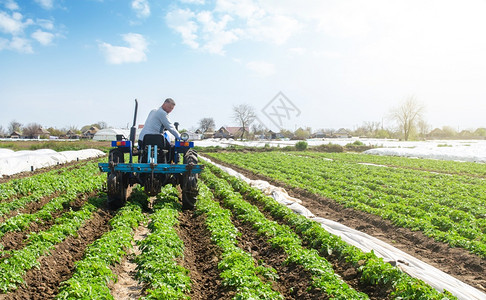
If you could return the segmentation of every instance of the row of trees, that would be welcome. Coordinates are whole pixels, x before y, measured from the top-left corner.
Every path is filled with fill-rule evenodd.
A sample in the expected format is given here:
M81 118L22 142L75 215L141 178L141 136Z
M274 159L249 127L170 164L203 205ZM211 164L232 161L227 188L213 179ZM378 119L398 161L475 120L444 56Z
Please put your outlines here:
M447 139L486 139L486 128L457 131L453 128L449 126L433 129L431 125L426 122L424 118L424 113L425 109L424 105L417 101L416 97L412 96L405 99L401 105L391 110L385 118L395 126L385 128L383 122L365 122L360 126L353 130L347 129L343 130L352 136L375 138L392 138L404 140ZM256 117L256 113L254 108L246 104L233 106L233 120L243 129L240 138L244 137L250 139L268 135L268 130L261 124L254 124ZM337 130L332 128L320 129L313 131L309 126L292 131L284 129L280 130L278 137L298 139L305 139L316 136L316 132L320 136L332 137L336 135ZM212 131L215 127L215 123L213 118L202 118L199 123L199 130L202 132ZM251 128L250 132L245 132L246 128Z
M70 132L74 134L81 134L86 131L93 127L100 129L108 128L108 124L106 122L102 121L92 124L83 126L81 129L75 126L71 126L66 128L60 128L60 129L53 127L45 128L41 125L37 123L31 123L24 125L16 120L12 120L9 124L7 128L3 128L3 126L0 126L0 137L4 137L9 136L15 133L21 134L22 136L29 137L33 137L37 135L41 132L48 132L52 136L65 136Z

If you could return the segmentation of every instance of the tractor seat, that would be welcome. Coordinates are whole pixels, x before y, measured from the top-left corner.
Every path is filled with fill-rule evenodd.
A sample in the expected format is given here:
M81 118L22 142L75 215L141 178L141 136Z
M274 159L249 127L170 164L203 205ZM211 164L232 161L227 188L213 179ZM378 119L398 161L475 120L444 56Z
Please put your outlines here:
M143 145L144 147L147 145L158 145L156 146L160 149L170 149L170 145L164 137L163 135L157 134L146 134L144 137L143 141Z
M146 134L143 139L142 146L139 140L139 148L141 152L139 156L139 162L143 162L143 163L147 162L146 154L145 152L148 145L157 145L159 157L158 155L158 161L161 162L165 161L169 161L170 155L169 155L171 147L170 143L166 140L164 136L159 134ZM162 149L163 150L167 150L164 158Z

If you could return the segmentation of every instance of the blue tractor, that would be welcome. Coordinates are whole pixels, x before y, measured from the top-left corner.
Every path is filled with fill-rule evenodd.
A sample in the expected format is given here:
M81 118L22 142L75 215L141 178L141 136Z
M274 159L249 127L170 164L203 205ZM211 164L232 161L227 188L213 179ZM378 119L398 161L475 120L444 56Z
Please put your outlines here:
M117 140L112 142L113 149L109 150L108 163L98 163L100 171L107 172L107 185L108 205L113 208L118 208L124 205L129 195L129 188L135 184L139 184L144 187L144 192L149 196L154 196L160 193L162 187L168 184L179 185L182 193L182 203L183 209L193 209L195 204L198 193L197 183L198 177L204 166L198 164L197 152L193 149L195 143L188 141L188 133L181 134L181 139L171 145L163 134L145 135L142 145L135 146L136 130L136 120L138 103L135 99L135 109L133 125L130 131L130 136L128 140L123 135L117 135ZM129 161L125 162L126 154L129 154ZM133 157L138 157L137 163L133 162ZM182 165L180 162L182 155Z

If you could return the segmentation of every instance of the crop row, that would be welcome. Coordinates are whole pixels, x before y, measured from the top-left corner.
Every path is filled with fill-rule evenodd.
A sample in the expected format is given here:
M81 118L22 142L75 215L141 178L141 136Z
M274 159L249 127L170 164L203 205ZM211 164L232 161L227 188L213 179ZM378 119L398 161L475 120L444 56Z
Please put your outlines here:
M85 250L84 258L76 263L76 268L71 278L61 284L60 290L57 299L113 299L107 284L116 280L116 276L113 272L111 267L121 262L122 258L126 255L126 251L132 247L133 235L133 231L145 218L139 205L132 203L128 203L125 207L121 208L117 213L110 221L111 230L106 233L90 245Z
M45 197L57 192L62 194L67 191L73 190L77 190L81 193L89 190L94 183L100 189L106 179L99 171L96 162L90 162L79 165L78 168L69 168L60 170L55 170L20 179L15 179L4 184L0 188L0 197L3 201L0 204L0 216L7 214L12 211L19 209L30 203L38 201ZM4 201L10 198L15 198L10 201Z
M7 182L0 184L0 202L13 197L20 196L25 196L40 190L44 191L44 193L49 194L62 189L62 186L66 180L70 180L77 174L76 169L84 169L87 167L94 170L97 166L92 160L88 162L80 162L74 166L64 167L65 168L51 170L46 172L22 178L13 179Z
M389 219L396 225L422 231L427 235L451 245L465 248L482 257L486 257L486 196L484 192L486 184L483 180L464 176L436 174L421 171L378 167L338 161L330 161L306 157L298 157L275 153L240 154L236 153L214 153L210 155L221 160L279 180L294 187L298 187L334 200L347 207L351 207Z
M28 270L39 265L38 258L45 255L49 255L50 251L69 236L75 235L78 229L84 224L86 220L90 219L93 212L104 204L107 199L100 197L93 197L77 211L70 211L64 214L55 220L55 224L47 230L41 232L33 233L28 237L26 246L23 249L4 251L2 259L0 259L0 273L3 275L0 278L0 291L5 292L16 288L18 284L23 283L23 276Z
M208 229L211 233L211 240L222 250L222 258L218 264L218 269L221 271L220 276L223 280L223 285L233 288L237 291L234 299L284 299L280 293L273 291L270 283L262 281L260 277L261 276L267 279L272 279L276 277L276 272L274 269L259 265L255 265L252 255L237 246L238 242L237 238L238 232L231 220L231 212L221 207L218 202L213 199L213 195L206 185L200 183L197 207L197 211L204 213L206 216L206 224Z
M211 170L215 174L228 182L234 190L238 191L246 198L254 202L273 217L283 223L288 224L293 231L297 232L302 239L311 247L317 250L322 256L330 258L334 257L341 261L353 265L360 277L360 281L365 284L377 286L379 290L390 290L390 296L394 299L456 299L448 292L440 293L422 281L411 277L397 268L392 266L376 256L373 252L365 253L356 247L346 243L340 238L327 232L320 224L305 217L294 213L292 210L280 204L271 197L265 195L259 190L211 165L206 168L206 173ZM253 208L248 210L250 219L260 213Z
M302 247L302 242L298 236L288 227L267 219L256 207L245 201L239 193L233 191L233 188L225 181L218 178L209 172L205 172L202 177L209 187L214 189L215 196L221 199L225 205L229 207L240 219L252 225L259 233L264 235L272 246L280 248L286 253L287 257L286 263L294 263L303 267L312 274L312 286L321 290L331 297L338 299L368 299L367 295L356 291L347 285L334 271L331 264L326 260L318 255L317 251L307 249Z
M441 160L423 159L413 159L402 157L386 156L352 153L325 153L319 152L308 151L304 152L292 152L292 154L305 156L324 159L330 159L334 160L358 163L368 163L388 166L427 171L451 174L486 177L486 164L470 162L461 162Z
M142 253L135 258L138 268L136 276L139 280L148 286L147 295L144 299L185 299L191 287L191 281L188 275L189 271L177 263L177 259L183 256L184 250L184 244L177 234L176 227L179 222L178 217L181 210L181 206L178 202L177 190L171 186L165 186L157 197L156 203L153 208L155 212L150 215L151 221L148 226L150 230L150 234L143 240L138 243Z
M66 190L65 193L57 197L53 198L40 209L34 213L30 214L19 214L9 218L0 224L0 237L2 237L5 233L13 231L21 231L29 227L32 222L41 222L53 219L52 218L52 214L63 209L78 198L80 194L87 193L98 190L103 186L105 179L100 176L90 176L91 172L88 170L79 170L78 175L82 175L82 180L77 179L70 182L65 185ZM16 200L25 199L23 198L19 198ZM18 204L18 201L13 201Z

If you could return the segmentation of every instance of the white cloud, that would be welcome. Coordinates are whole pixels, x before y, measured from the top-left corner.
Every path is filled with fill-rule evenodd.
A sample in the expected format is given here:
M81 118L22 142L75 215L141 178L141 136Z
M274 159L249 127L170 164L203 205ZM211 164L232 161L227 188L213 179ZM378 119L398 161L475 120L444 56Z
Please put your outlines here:
M197 15L196 19L200 22L202 29L202 39L204 40L204 44L203 49L207 50L210 53L223 55L224 53L223 47L227 45L238 40L238 30L227 30L227 24L233 19L228 15L224 15L219 21L215 21L211 12L207 11L203 11Z
M147 0L133 0L131 5L134 10L139 18L146 18L150 16L150 12L151 13L149 4Z
M246 63L246 66L248 69L256 73L258 76L263 77L267 77L272 75L275 74L275 67L273 64L262 61L254 61Z
M194 49L199 48L199 44L197 41L198 36L197 35L198 27L197 23L192 20L196 16L193 12L188 9L177 9L169 12L166 16L166 21L169 27L179 33L182 37L183 43L189 46Z
M5 7L10 10L18 10L19 8L18 4L13 0L7 0L5 4Z
M0 11L0 31L2 31L8 34L17 35L23 32L24 28L30 25L34 23L31 19L27 19L24 23L22 14L18 13L19 12L14 12L10 15L2 11L1 13Z
M53 8L54 4L54 0L35 0L35 2L36 2L43 8L48 10Z
M300 30L302 26L297 20L290 17L279 15L272 15L257 19L252 19L248 20L249 27L248 32L251 38L258 40L268 41L272 43L277 45L281 45L285 43L290 37L294 35Z
M130 33L122 35L123 40L128 43L129 47L118 46L114 46L110 44L104 42L99 44L100 50L103 52L108 63L113 64L132 63L136 63L146 61L147 59L146 53L148 44L143 36L139 34L133 33Z
M181 3L189 4L193 4L202 5L206 2L203 0L180 0Z
M273 44L282 45L292 36L301 30L302 26L299 21L292 17L285 15L275 14L270 10L264 10L259 2L251 0L217 0L212 9L203 8L183 9L178 8L174 9L167 14L166 19L168 26L173 29L181 35L184 43L195 49L201 49L210 53L219 54L224 55L226 46L241 40L250 40L267 42Z
M54 22L50 20L44 19L37 19L35 23L44 29L47 30L53 30L54 28Z
M55 35L49 32L46 32L39 29L32 33L32 38L36 40L41 44L45 46L48 45L50 45L55 37Z
M28 40L24 38L17 37L13 37L8 46L9 49L23 53L33 53L33 50L29 40Z

